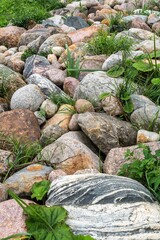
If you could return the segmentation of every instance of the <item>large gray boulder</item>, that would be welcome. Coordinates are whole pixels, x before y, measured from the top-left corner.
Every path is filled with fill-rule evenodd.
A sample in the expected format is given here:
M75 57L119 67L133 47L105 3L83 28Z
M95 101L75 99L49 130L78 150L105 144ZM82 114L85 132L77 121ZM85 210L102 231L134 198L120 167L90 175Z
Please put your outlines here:
M99 158L91 149L93 149L89 140L85 140L84 134L80 132L70 132L64 134L55 141L44 148L43 149L40 154L41 158L41 161L47 162L52 166L57 168L55 169L61 169L67 173L68 174L72 174L79 170L88 169L94 169L99 170L101 166L101 161ZM34 159L38 161L38 158Z
M159 240L160 231L160 227L159 223L160 219L160 209L159 205L155 203L150 192L143 186L139 183L133 180L122 177L97 173L92 174L81 174L69 176L64 176L53 181L50 189L46 203L47 206L62 205L68 212L68 217L67 222L75 234L91 235L94 239L99 240L149 240Z
M74 99L86 99L95 104L98 105L100 104L99 96L103 93L107 92L108 93L113 93L114 95L116 94L118 90L118 86L123 83L124 79L122 78L112 78L108 76L107 76L105 72L97 71L95 72L93 72L86 75L75 90Z
M11 99L11 101L10 105L12 110L14 109L21 108L30 109L28 110L34 111L38 110L38 109L42 103L45 99L45 97L44 95L38 86L34 84L30 84L18 89L13 95Z
M138 127L139 129L143 129L153 131L159 133L160 127L160 107L152 105L146 104L142 107L136 110L132 113L130 118L132 123Z
M92 141L103 153L108 154L109 150L115 147L126 146L134 145L136 142L136 138L137 132L130 123L129 123L125 121L119 120L116 118L108 115L104 113L90 113L88 112L83 114L79 114L78 121L78 123L82 130Z

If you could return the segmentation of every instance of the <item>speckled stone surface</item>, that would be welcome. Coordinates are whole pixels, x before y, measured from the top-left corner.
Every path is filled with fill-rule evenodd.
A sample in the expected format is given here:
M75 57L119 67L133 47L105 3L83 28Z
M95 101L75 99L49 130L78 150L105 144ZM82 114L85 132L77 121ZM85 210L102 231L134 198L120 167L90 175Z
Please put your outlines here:
M160 232L160 206L153 200L152 196L147 189L146 189L139 183L130 179L122 177L97 173L90 174L80 174L60 177L52 183L47 199L46 206L61 205L69 212L67 223L71 228L75 234L89 235L98 240L159 240Z

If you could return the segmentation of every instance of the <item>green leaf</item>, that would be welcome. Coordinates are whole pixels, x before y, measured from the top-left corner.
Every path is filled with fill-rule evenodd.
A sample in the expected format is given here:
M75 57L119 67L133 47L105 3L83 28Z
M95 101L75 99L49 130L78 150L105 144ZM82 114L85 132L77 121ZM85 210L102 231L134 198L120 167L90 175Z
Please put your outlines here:
M134 109L134 106L131 101L126 101L124 105L123 106L124 111L129 114L130 113L132 113Z
M153 78L151 81L152 84L155 85L160 85L160 78Z
M50 187L50 181L46 180L42 180L44 181L34 183L31 189L32 194L31 197L32 198L36 198L38 200L42 200L44 196L45 196L48 191Z
M25 240L26 239L31 237L31 234L24 232L16 234L14 234L9 236L5 238L0 239L3 240L7 240L15 238L13 237L24 237L25 235ZM24 239L24 238L23 238L23 239Z
M74 236L73 240L93 240L95 239L90 236L77 235L79 236Z
M126 91L123 95L122 97L121 95L121 100L129 100L130 98L130 94L127 92Z
M138 61L134 63L133 66L135 68L139 71L145 72L149 72L153 70L154 68L155 67L151 64L141 61Z
M107 92L100 94L98 98L100 99L98 100L102 100L107 97L113 95L111 93Z
M55 206L48 208L49 207L33 204L28 205L14 193L10 190L8 190L9 195L13 197L15 200L22 208L27 215L28 219L27 217L26 223L28 234L33 236L35 240L94 240L92 237L88 236L75 236L71 231L69 227L65 222L65 221L67 217L67 212L63 207L59 206Z
M151 53L149 55L150 58L154 58L155 56L156 55L156 58L159 58L160 56L160 50L158 50L158 52L157 50L155 55L155 53L154 51Z
M122 75L123 75L125 69L123 69L125 68L121 66L120 68L117 64L116 66L112 67L111 69L107 71L107 75L110 77L116 78L121 76Z

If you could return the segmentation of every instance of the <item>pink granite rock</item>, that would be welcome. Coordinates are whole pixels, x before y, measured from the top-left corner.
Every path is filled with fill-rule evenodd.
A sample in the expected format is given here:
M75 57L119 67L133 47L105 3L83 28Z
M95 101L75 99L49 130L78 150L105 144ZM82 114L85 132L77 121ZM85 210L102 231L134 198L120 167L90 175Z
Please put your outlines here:
M11 199L0 203L0 236L1 238L5 238L11 235L16 234L22 232L27 232L25 222L26 218L24 214L23 215L23 210L16 202L16 201ZM27 203L33 203L33 202L26 200L24 201Z

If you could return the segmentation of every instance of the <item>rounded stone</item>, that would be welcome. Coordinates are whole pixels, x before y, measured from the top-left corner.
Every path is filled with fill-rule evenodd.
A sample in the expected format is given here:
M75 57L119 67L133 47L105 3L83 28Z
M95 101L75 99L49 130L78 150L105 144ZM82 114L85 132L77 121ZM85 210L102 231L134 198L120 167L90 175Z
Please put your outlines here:
M79 85L79 81L75 78L71 77L66 77L63 84L63 88L64 92L68 94L69 96L73 97L75 92L76 87Z
M11 99L11 109L18 109L16 108L23 109L28 109L32 111L37 111L40 106L45 99L44 95L43 94L38 86L34 84L30 84L18 89L13 95Z
M54 117L54 115L57 111L58 110L58 106L48 99L47 99L42 103L41 108L42 109L44 110L47 118L51 118L53 115Z
M78 114L73 114L69 123L69 130L72 131L76 131L80 129L80 126L78 124Z
M90 112L94 112L94 108L92 104L92 103L87 100L83 99L78 99L76 102L75 107L78 113Z
M123 107L121 103L118 98L117 98L113 96L109 96L105 97L102 101L102 106L104 111L109 115L113 116L122 115L124 111L123 112Z
M141 129L140 129L137 134L137 143L142 143L153 142L158 141L160 140L160 136L159 134L154 132L148 131Z

